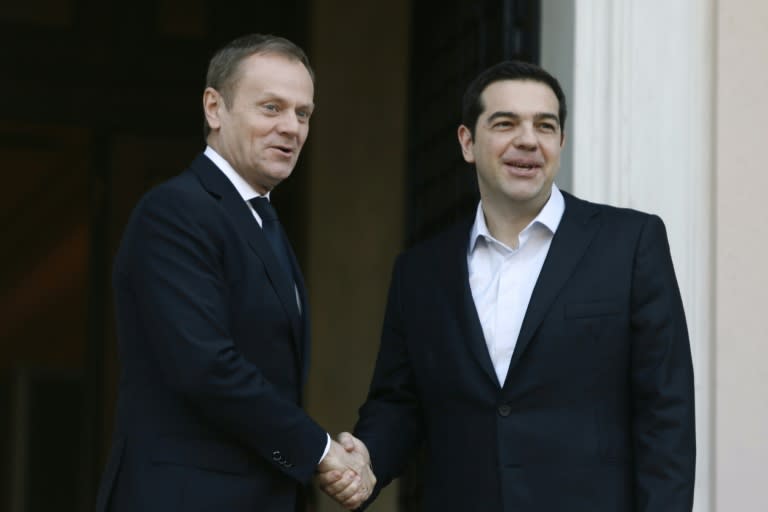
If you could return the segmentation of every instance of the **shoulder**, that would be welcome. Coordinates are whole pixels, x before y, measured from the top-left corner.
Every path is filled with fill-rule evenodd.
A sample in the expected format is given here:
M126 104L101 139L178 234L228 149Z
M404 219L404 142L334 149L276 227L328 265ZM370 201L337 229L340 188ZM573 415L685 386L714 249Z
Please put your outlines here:
M195 174L188 169L180 174L154 187L145 193L136 206L137 211L168 212L182 212L188 215L193 215L204 207L211 204L213 199L200 184Z
M170 222L183 225L206 225L217 224L223 219L224 213L221 207L219 197L210 191L201 180L201 170L194 168L199 158L191 166L179 174L153 187L143 195L134 208L129 221L129 226L138 222Z
M578 215L597 216L605 229L612 229L630 230L634 229L641 230L648 224L661 224L663 227L663 222L659 216L654 214L627 207L620 207L601 203L593 202L579 198L567 192L562 191L565 200L566 210L565 215Z
M440 232L424 240L417 242L403 252L403 256L417 258L432 257L436 254L443 253L447 250L460 248L466 250L469 238L471 227L470 219L463 219Z
M169 236L187 239L212 242L217 240L222 232L226 230L227 220L219 202L201 183L198 175L191 167L180 174L157 185L145 193L134 207L124 231L123 244L132 240L144 242L148 239L165 239Z
M466 255L471 227L471 219L465 219L431 237L416 243L401 253L395 263L395 269L407 268L409 274L418 274L423 277L433 274L442 268L451 268Z

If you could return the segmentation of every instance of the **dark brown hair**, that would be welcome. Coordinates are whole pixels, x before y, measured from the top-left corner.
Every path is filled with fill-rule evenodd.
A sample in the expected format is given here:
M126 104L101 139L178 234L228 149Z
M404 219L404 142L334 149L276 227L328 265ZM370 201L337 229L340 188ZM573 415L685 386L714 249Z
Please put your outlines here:
M554 93L558 100L559 106L558 115L561 131L564 132L565 123L567 115L567 108L565 95L557 79L549 73L535 64L519 61L509 61L501 62L481 72L469 85L463 97L462 114L462 124L466 126L474 137L477 120L485 107L482 102L481 95L486 88L493 83L506 80L528 80L542 83L548 86Z

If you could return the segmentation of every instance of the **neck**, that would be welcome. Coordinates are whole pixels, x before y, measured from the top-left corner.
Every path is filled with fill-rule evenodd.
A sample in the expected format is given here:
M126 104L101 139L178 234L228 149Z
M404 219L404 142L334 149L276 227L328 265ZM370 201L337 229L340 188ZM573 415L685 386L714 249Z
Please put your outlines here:
M543 202L529 203L522 204L511 201L507 198L501 201L488 200L483 197L482 209L489 232L496 239L512 248L517 248L520 234L540 212L550 197L548 195Z

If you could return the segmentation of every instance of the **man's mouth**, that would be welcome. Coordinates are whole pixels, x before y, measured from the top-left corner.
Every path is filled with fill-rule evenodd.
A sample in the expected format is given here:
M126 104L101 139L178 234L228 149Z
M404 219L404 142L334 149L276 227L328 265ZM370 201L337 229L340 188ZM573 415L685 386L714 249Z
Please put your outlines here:
M503 163L507 166L523 172L530 172L541 168L543 164L540 162L533 160L522 160L514 159L512 160L505 160Z
M293 155L295 151L293 147L292 146L282 145L272 145L274 146L269 146L273 149L274 149L284 156L289 157Z

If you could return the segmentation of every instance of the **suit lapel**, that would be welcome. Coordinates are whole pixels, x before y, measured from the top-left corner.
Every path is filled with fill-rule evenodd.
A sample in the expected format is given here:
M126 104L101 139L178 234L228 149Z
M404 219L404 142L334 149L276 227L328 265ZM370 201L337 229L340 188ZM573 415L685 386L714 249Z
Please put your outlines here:
M565 203L565 210L560 224L554 236L534 289L524 318L510 365L511 372L530 342L553 302L579 262L600 226L598 209L588 203L563 192Z
M459 328L459 342L465 344L482 370L492 381L496 387L500 387L489 353L470 288L468 272L467 255L471 223L465 222L454 228L449 237L449 245L444 254L451 256L442 260L442 281L447 289L446 297L449 302L449 310L456 312L456 318Z
M193 162L191 167L207 190L219 198L221 204L232 218L238 230L247 241L251 248L263 262L268 277L290 321L294 344L298 354L302 354L303 349L300 325L300 317L297 306L293 282L279 264L262 230L255 219L249 207L223 173L204 155L199 155Z
M300 382L305 383L308 376L311 344L310 341L310 325L309 321L310 317L309 304L306 287L299 264L291 245L288 241L286 234L282 231L282 235L286 241L290 258L292 259L291 264L295 274L294 278L296 287L298 292L298 299L301 306L299 313L300 324L296 326L299 330L298 335L294 328L294 334L300 342L300 354L302 354L302 365L300 377ZM299 391L301 396L303 387L302 385Z

